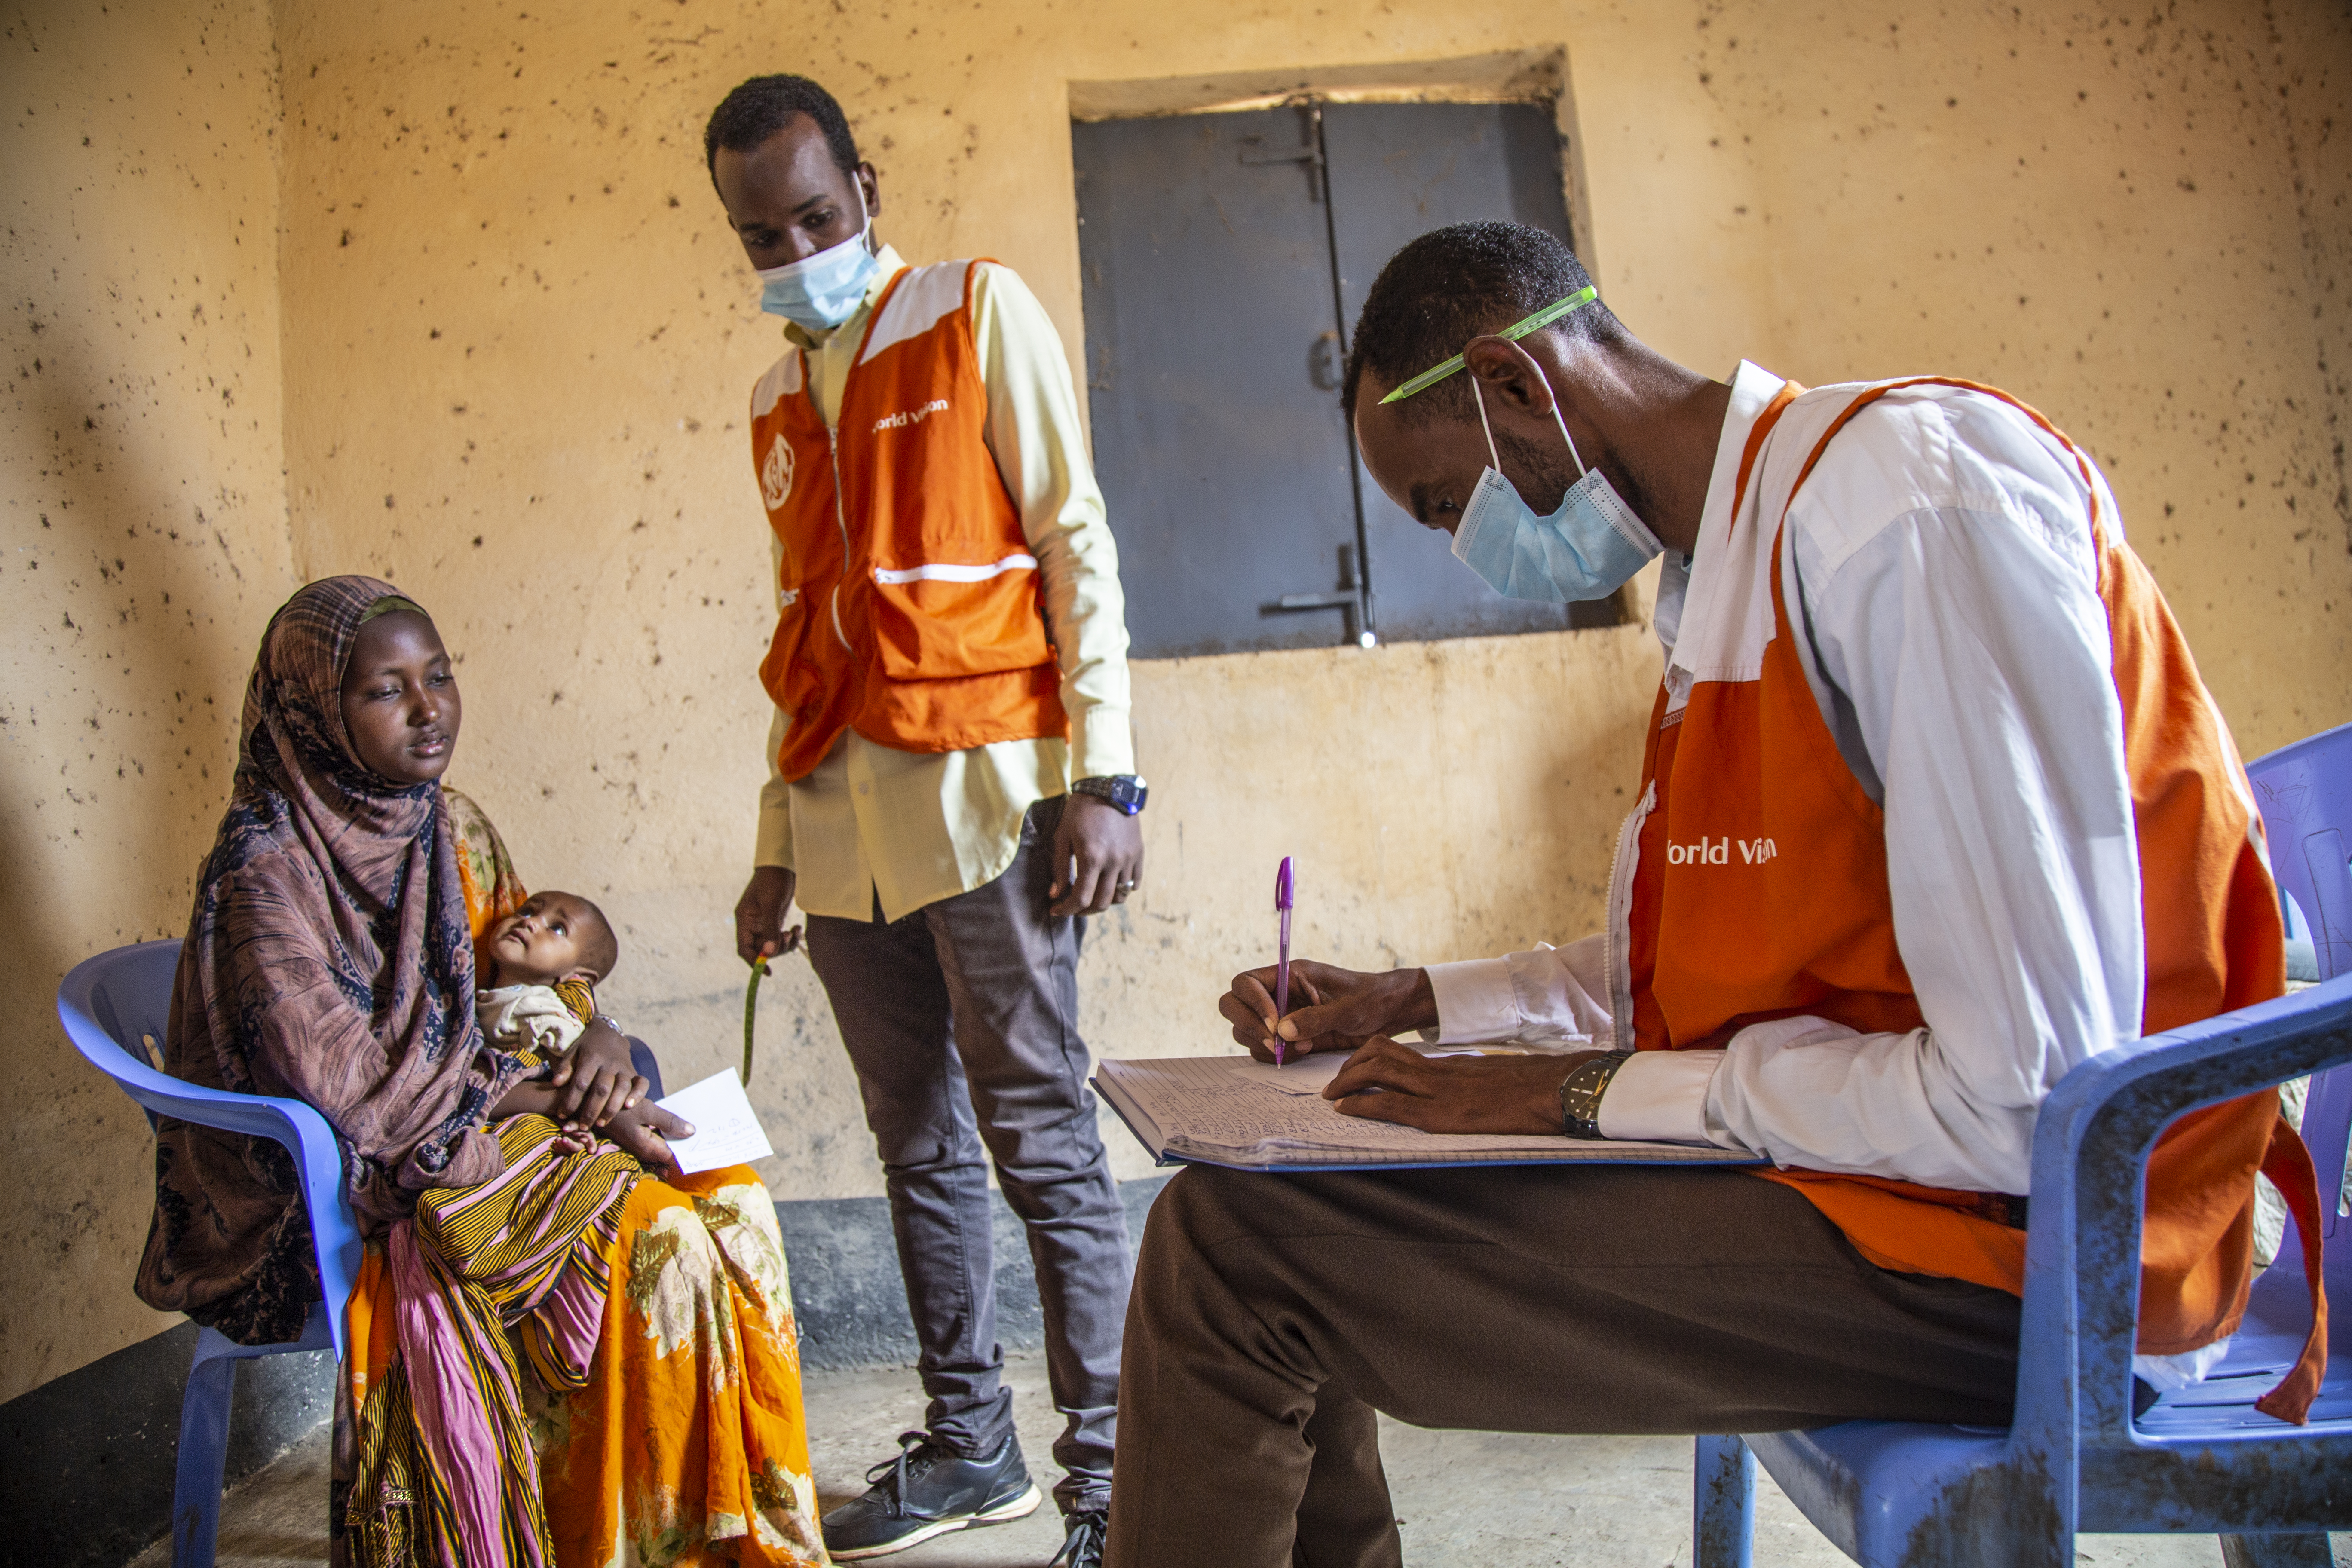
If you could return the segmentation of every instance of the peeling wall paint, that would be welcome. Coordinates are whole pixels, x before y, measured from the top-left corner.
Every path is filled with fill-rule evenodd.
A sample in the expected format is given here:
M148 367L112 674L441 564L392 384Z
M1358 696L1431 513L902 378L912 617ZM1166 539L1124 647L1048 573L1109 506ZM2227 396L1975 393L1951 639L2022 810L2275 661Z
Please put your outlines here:
M101 325L102 274L158 295L196 254L249 257L234 221L283 226L277 262L200 269L281 353L257 345L227 429L213 408L227 307L205 294L211 348L182 348L151 418L176 420L166 484L187 480L245 575L184 563L209 623L170 644L173 685L215 700L180 745L214 773L141 787L93 747L17 754L21 675L6 692L11 858L40 929L6 973L8 1013L39 1064L63 1057L43 1012L55 973L114 935L173 930L225 778L226 711L269 607L299 577L361 569L394 577L434 609L462 664L470 721L452 778L492 812L535 884L580 887L615 916L625 949L606 1002L656 1043L676 1082L718 1069L738 1050L741 979L726 920L747 868L766 705L751 674L770 627L744 403L780 343L709 188L698 138L708 108L745 75L803 69L838 92L883 180L878 228L913 259L994 255L1032 282L1075 353L1083 341L1068 130L1070 83L1331 72L1563 47L1594 259L1618 312L1662 350L1720 376L1744 355L1811 383L1929 370L1992 381L2037 404L2100 458L2249 755L2352 716L2352 512L2344 468L2352 176L2341 120L2352 49L2340 3L1983 5L1389 2L1350 9L1202 0L1181 20L1132 0L985 0L962 7L634 0L493 8L451 0L364 8L278 0L274 17L148 26L139 46L185 106L242 129L236 194L209 186L152 258L147 173L76 190L78 136L22 121L26 195L11 195L10 301L72 297L110 374L155 375L158 324ZM1153 783L1146 888L1089 934L1082 995L1088 1037L1113 1056L1217 1048L1216 989L1265 947L1274 860L1301 857L1301 945L1361 965L1466 956L1591 928L1656 672L1655 644L1638 625L1601 633L1147 663L1135 672L1141 765ZM145 1213L143 1134L58 1067L40 1094L108 1123L105 1181L59 1179L8 1223L73 1235L78 1283L5 1287L6 1324L94 1312L86 1347L40 1352L6 1327L0 1396L152 1330L126 1289ZM816 984L795 963L763 989L759 1100L780 1153L765 1171L780 1199L879 1191L849 1071ZM148 670L160 603L124 624L93 532L70 600L8 563L14 660L61 691ZM8 542L20 544L62 424L20 402L9 426ZM32 847L68 763L112 837L102 854ZM79 110L106 137L128 136L97 71L104 19L81 23ZM157 697L115 721L153 776L177 712ZM11 33L11 79L59 90ZM187 74L170 49L203 35L215 74ZM8 329L17 389L35 342L20 311ZM58 613L104 629L58 644ZM213 156L186 131L168 157ZM1114 1129L1122 1174L1141 1164Z
M283 490L277 271L275 67L266 4L142 4L40 7L0 16L0 599L5 620L0 717L0 1020L11 1045L0 1092L14 1190L0 1222L0 1401L175 1323L137 1303L129 1286L152 1205L152 1140L139 1110L72 1053L56 1022L54 990L74 962L115 944L183 931L197 869L226 801L244 680L259 626L293 585Z

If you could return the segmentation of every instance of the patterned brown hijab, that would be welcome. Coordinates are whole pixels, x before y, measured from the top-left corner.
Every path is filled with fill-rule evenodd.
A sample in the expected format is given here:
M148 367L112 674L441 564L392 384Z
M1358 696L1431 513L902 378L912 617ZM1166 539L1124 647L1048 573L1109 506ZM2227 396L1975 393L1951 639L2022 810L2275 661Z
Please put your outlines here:
M528 1068L486 1045L474 1016L474 957L450 821L439 783L400 786L373 774L358 758L341 721L341 675L361 626L396 589L373 578L343 576L317 581L298 592L270 621L248 686L233 796L200 882L177 976L166 1038L167 1070L193 1083L307 1100L334 1126L343 1152L345 1190L363 1229L373 1233L412 1211L420 1190L484 1182L505 1168L497 1140L484 1130L487 1111ZM165 1119L158 1132L158 1202L136 1289L152 1307L181 1310L248 1344L296 1337L318 1289L311 1242L290 1159L278 1143Z

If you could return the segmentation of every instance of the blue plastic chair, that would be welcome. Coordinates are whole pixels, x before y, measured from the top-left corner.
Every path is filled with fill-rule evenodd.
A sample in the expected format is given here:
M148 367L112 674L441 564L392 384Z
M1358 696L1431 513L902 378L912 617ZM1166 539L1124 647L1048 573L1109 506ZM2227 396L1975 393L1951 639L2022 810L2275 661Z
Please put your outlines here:
M158 1070L181 942L173 940L142 943L101 953L74 967L59 987L58 1010L66 1032L81 1054L147 1110L151 1123L160 1115L278 1141L293 1156L314 1239L323 1301L314 1304L301 1338L288 1343L240 1346L210 1328L201 1328L183 1405L173 1516L173 1559L175 1568L213 1568L236 1361L295 1351L330 1349L343 1357L344 1307L362 1258L362 1242L341 1189L341 1166L333 1132L320 1112L299 1100L246 1095L202 1088Z
M2013 1426L2006 1431L1922 1424L1853 1421L1815 1430L1697 1439L1695 1515L1697 1568L1749 1568L1755 1459L1831 1542L1870 1568L2071 1568L2076 1532L2221 1532L2231 1568L2329 1563L2325 1530L2352 1528L2352 1225L2336 1216L2352 1094L2352 974L2294 994L2103 1053L2072 1070L2044 1104L2036 1129L2018 1392ZM2203 1384L2167 1395L2136 1423L2131 1415L2142 1170L2157 1134L2181 1111L2333 1067L2315 1086L2305 1115L2323 1197L2331 1306L2330 1367L2306 1427L2291 1427L2252 1408L2300 1351L2311 1317L2293 1219L2276 1266L2263 1272L2225 1360Z
M2292 900L2289 920L2312 944L2318 977L2324 980L2352 971L2352 723L2308 738L2254 761L2248 769L2265 826L2274 876L2284 898Z
M1850 1557L1870 1568L2072 1568L2076 1532L2218 1532L2228 1568L2329 1568L2328 1531L2352 1529L2352 1221L2337 1215L2352 1118L2352 725L2286 747L2250 766L2281 889L2299 905L2310 929L2323 983L2305 991L2099 1054L2070 1072L2045 1103L2035 1131L2018 1398L2007 1432L1927 1424L1852 1422L1809 1431L1696 1439L1694 1517L1696 1568L1750 1568L1755 1463L1759 1458L1804 1515ZM2311 1320L2298 1229L2290 1217L2277 1264L2261 1276L2226 1358L2201 1384L2167 1394L2136 1422L2131 1414L2143 1170L2155 1138L2179 1113L2308 1074L2314 1075L2303 1127L2317 1172L2331 1310L2329 1370L2306 1426L2291 1427L2252 1406L2299 1353Z

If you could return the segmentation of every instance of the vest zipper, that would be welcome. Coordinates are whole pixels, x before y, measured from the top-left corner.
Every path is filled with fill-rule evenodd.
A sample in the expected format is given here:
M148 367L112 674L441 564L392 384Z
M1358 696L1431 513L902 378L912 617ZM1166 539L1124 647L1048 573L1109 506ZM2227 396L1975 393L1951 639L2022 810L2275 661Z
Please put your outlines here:
M1657 786L1653 779L1623 823L1612 864L1606 915L1605 949L1613 1035L1612 1047L1620 1051L1636 1049L1630 971L1630 914L1641 829L1654 805Z
M842 475L836 426L828 425L827 428L831 478L835 492L836 521L843 545L844 558L842 571L831 595L830 605L831 617L837 639L845 651L856 652L845 635L839 613L839 592L850 571L850 547L842 497Z

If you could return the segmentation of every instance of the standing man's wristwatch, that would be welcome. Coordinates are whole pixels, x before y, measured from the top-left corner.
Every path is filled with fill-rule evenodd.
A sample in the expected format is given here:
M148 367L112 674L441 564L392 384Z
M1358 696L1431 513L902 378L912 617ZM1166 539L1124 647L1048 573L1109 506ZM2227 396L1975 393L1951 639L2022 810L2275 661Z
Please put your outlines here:
M1085 777L1074 781L1070 787L1075 792L1092 795L1107 802L1129 816L1140 814L1146 803L1147 786L1143 778L1131 774Z
M1601 1099L1611 1080L1633 1053L1613 1050L1587 1058L1570 1071L1559 1089L1563 1131L1567 1136L1595 1141L1602 1137L1598 1120Z

